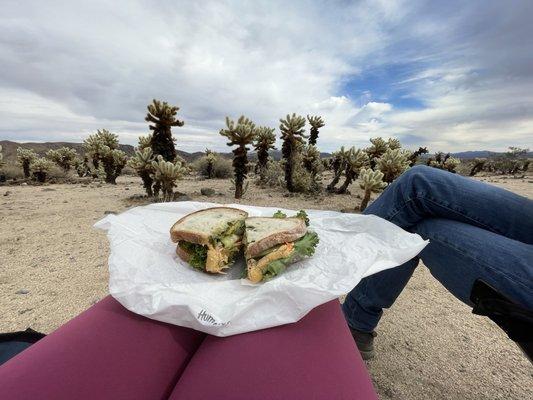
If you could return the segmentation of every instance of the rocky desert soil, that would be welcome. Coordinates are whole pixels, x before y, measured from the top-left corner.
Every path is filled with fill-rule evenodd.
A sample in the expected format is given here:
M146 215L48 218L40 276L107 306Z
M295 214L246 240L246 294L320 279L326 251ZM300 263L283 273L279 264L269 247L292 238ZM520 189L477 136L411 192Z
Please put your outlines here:
M132 206L143 204L144 200L134 198L142 194L141 182L135 177L120 177L116 186L96 183L61 184L41 186L0 186L0 332L31 328L48 333L89 307L107 294L107 260L109 249L105 234L91 227L108 212L121 212ZM430 275L426 268L421 265L395 305L387 311L378 330L376 358L366 363L381 399L533 399L533 367L499 328L488 319L472 315L471 310L453 297ZM284 197L282 190L260 189L252 185L241 203L292 208L346 209L359 203L357 192L352 195L323 196L315 199L302 196ZM192 200L234 203L229 180L204 181L189 178L180 183L179 190ZM479 178L533 199L533 178L516 179L501 177ZM213 188L216 193L214 197L201 196L200 188Z

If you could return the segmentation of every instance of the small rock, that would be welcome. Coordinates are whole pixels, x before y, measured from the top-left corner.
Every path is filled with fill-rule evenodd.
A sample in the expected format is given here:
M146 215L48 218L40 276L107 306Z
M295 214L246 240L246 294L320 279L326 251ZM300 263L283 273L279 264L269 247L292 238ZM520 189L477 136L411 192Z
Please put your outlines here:
M29 290L25 289L21 289L16 292L14 293L17 294L28 294L29 292Z
M102 187L102 184L97 184L96 187L98 188Z
M214 189L210 188L201 188L200 193L205 196L210 197L214 195L215 195L216 191Z
M52 191L56 191L56 189L52 188L43 188L42 190L43 192Z
M123 190L129 191L130 190L129 187L127 187Z
M25 186L29 185L25 182L21 183L21 186Z
M68 203L68 201L66 200L64 200L63 203Z
M25 313L33 310L33 308L28 308L23 310L22 310L18 312L20 316L21 315Z
M104 215L114 214L118 214L116 213L118 212L110 210L106 210L105 212L104 210Z
M10 195L12 192L8 190L9 191L7 191L2 195L6 196Z

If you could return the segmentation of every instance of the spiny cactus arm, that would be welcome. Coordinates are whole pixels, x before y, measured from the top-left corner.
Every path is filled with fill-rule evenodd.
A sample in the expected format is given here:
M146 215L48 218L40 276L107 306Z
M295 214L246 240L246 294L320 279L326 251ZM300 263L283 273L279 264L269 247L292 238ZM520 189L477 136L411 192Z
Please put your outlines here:
M145 136L139 136L138 141L138 149L141 150L151 147L151 143L153 135L151 133Z
M359 208L360 212L364 211L368 204L372 192L377 192L381 190L388 185L382 180L384 175L381 171L374 171L371 169L361 169L359 177L360 182L360 186L364 191L364 195Z
M408 152L398 148L393 150L389 148L381 157L376 160L376 168L384 174L384 178L385 182L390 183L399 176L406 170L409 168L409 156Z
M307 115L307 119L309 122L312 128L317 129L319 129L325 125L324 121L323 121L321 116L311 116Z

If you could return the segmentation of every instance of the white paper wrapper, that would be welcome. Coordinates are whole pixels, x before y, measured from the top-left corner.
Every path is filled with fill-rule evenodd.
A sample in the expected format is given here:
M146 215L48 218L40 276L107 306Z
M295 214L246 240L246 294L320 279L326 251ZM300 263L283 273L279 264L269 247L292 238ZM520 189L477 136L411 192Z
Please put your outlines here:
M240 279L245 262L237 262L227 275L212 275L200 272L180 260L175 253L176 244L170 242L169 231L172 224L187 213L221 204L193 202L155 204L132 209L119 215L109 215L95 224L95 227L107 231L111 249L109 260L110 280L110 294L129 310L152 319L190 328L218 336L227 336L295 322L315 307L349 292L364 277L400 265L417 255L428 244L419 235L409 233L378 217L308 209L312 229L318 233L320 240L314 256L290 266L283 274L268 282L256 285ZM253 216L270 216L279 209L231 204L227 206L243 209ZM281 209L292 216L296 211Z

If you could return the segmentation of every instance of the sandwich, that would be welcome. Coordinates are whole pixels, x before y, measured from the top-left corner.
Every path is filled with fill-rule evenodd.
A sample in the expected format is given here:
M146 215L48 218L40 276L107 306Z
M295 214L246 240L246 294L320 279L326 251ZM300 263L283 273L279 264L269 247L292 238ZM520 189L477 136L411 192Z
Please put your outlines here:
M288 217L280 211L276 212L273 217L250 217L245 220L245 231L244 236L245 248L244 252L246 261L246 277L253 283L270 280L284 271L290 265L306 257L312 256L319 241L318 236L315 232L308 231L309 220L306 213L302 210L294 217Z
M193 267L209 273L221 273L230 266L241 251L243 244L242 240L244 232L245 220L248 216L247 212L238 209L226 207L215 207L194 212L185 216L176 222L170 229L171 240L177 244L176 252L179 257Z

